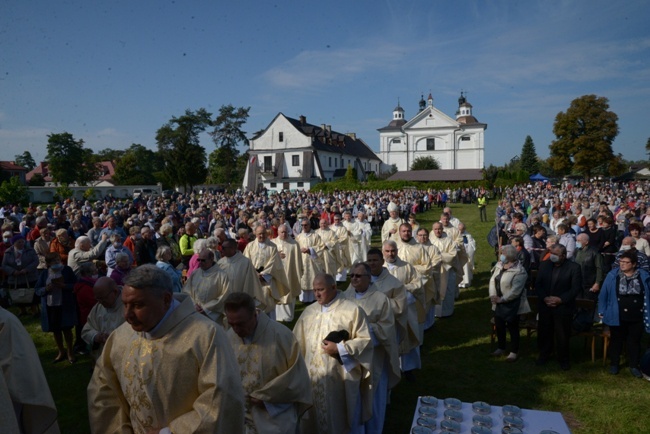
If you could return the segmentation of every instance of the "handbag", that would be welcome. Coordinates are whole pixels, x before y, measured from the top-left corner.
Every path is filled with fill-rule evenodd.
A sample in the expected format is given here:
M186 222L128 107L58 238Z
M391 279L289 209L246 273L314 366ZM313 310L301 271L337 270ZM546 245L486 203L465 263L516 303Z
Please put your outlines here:
M35 292L35 288L30 288L28 282L25 283L26 287L18 287L18 282L16 281L13 289L10 287L8 291L12 304L32 304Z

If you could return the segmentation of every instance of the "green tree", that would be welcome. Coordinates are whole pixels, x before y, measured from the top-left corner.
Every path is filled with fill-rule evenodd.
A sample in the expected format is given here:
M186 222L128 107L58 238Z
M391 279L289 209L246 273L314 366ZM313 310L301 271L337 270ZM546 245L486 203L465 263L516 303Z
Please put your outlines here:
M202 108L194 112L187 110L181 117L174 117L157 131L156 137L159 153L164 162L164 174L171 186L182 186L185 191L190 190L196 185L204 182L207 174L206 165L206 152L204 147L200 145L199 135L207 129L212 123L211 116L213 115Z
M17 155L15 157L15 164L24 167L29 171L33 170L36 166L36 163L31 154L29 151L24 151L23 154Z
M6 180L0 184L0 200L4 203L19 204L23 205L27 204L29 199L28 190L20 181L17 176L12 176L8 181Z
M612 144L618 133L618 116L609 110L608 98L593 95L585 95L573 100L566 112L557 113L553 130L557 138L550 145L550 157L549 162L555 171L562 176L571 173L580 174L586 178L590 178L595 169L604 165L615 158L612 148Z
M344 176L344 180L350 182L357 182L358 180L357 174L357 170L351 165L348 165Z
M439 170L440 166L439 162L432 156L428 156L424 157L416 157L411 166L411 170Z
M94 163L99 163L105 161L109 161L116 162L120 160L124 155L127 152L123 150L117 150L109 148L106 148L94 154L93 159Z
M534 144L532 138L528 135L525 140L522 150L520 158L520 169L526 171L530 176L539 172L539 163Z
M40 173L35 173L31 178L28 184L31 186L45 186L45 180L42 174Z
M214 130L210 133L217 148L210 155L208 164L211 182L218 183L241 184L245 170L245 165L243 171L238 168L238 163L240 155L239 146L248 146L246 134L242 129L249 116L250 107L235 107L230 104L221 107L218 115L213 123Z
M132 144L116 162L114 180L119 185L151 185L157 183L156 173L164 169L163 161L159 154L139 144Z
M76 182L79 185L85 185L97 179L99 174L99 170L92 160L92 150L83 147L84 141L81 139L76 141L71 133L63 132L65 133L52 134L48 135L47 153L47 158L50 173L54 181L63 184L71 184Z
M58 201L62 201L73 197L74 191L70 188L69 188L68 184L62 183L57 187L55 191L54 196Z

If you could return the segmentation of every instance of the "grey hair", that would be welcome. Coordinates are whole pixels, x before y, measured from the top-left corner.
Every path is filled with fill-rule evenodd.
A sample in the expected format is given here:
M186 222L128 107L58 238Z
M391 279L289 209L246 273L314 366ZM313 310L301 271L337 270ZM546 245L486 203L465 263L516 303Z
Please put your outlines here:
M159 261L163 261L164 255L168 252L172 253L171 252L171 248L169 246L163 245L158 248L155 255L155 259Z
M124 282L124 286L129 286L139 290L145 290L150 292L157 296L162 297L164 293L173 293L173 288L171 278L165 271L151 264L145 264L134 269L129 273Z
M213 251L216 250L219 244L219 240L215 237L213 236L208 238L207 238L205 242L207 248Z
M165 234L169 232L169 233L173 232L173 227L171 224L167 223L164 223L159 229L159 233L164 236Z
M197 240L196 240L193 246L193 250L197 255L201 253L203 250L207 248L206 244L207 244L205 239L199 239Z
M128 254L124 252L119 252L115 257L115 262L117 263L125 259L129 261L130 261L130 258Z
M75 248L79 249L80 247L85 241L89 241L90 243L90 238L86 236L80 236L76 239L75 244Z
M517 249L513 246L509 244L501 246L501 253L505 256L506 260L506 262L513 262L517 260Z
M314 278L314 281L319 280L323 280L328 287L336 285L336 281L334 277L331 275L325 272L318 272Z
M80 276L91 276L96 268L95 264L92 262L85 262L81 264L80 264L78 272L79 277Z
M387 240L382 243L382 247L387 245L391 247L393 247L397 249L397 243L393 240L389 240L391 239Z
M114 233L110 236L110 240L112 244L113 243L119 240L120 241L122 241L122 236L118 233Z
M365 274L367 274L369 277L371 274L371 269L369 265L365 262L357 261L352 265L351 270L355 269L359 267L360 267L364 268Z

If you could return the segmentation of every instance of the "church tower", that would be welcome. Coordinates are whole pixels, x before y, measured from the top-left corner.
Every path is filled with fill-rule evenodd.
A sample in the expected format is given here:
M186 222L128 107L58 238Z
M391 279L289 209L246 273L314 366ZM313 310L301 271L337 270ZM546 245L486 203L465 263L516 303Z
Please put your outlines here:
M398 98L398 103L394 110L393 111L393 121L403 121L404 119L404 111L400 104Z

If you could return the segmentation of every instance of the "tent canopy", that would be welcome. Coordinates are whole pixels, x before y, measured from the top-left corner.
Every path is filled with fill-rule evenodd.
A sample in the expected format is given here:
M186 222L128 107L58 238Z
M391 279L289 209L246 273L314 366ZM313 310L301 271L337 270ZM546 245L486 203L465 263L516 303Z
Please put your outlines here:
M550 179L545 177L539 173L538 173L534 175L532 175L528 178L532 181L541 181L546 182Z

